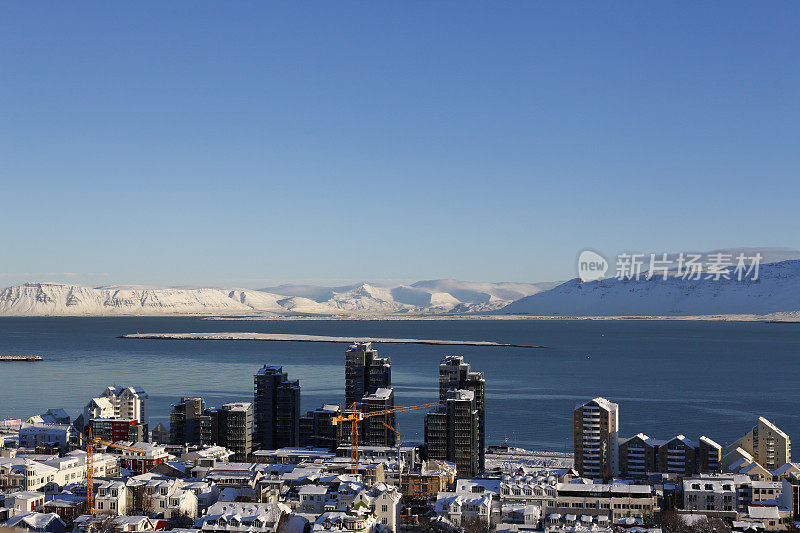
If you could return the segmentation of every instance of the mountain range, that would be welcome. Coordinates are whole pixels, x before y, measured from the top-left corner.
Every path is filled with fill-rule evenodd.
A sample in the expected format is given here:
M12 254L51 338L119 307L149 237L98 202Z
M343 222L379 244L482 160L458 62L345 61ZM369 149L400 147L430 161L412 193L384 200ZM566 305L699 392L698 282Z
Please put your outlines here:
M631 280L614 278L585 282L575 279L566 282L536 283L500 283L430 280L408 284L386 285L363 283L348 286L282 285L255 290L219 288L160 288L129 286L103 286L97 287L52 283L28 283L7 288L0 292L0 316L98 316L151 315L262 316L308 315L358 317L401 315L515 315L584 317L589 316L643 316L776 315L781 319L800 320L800 259L760 265L758 279L739 281L732 279L685 279L674 274L661 278Z
M256 290L219 288L161 288L130 286L111 286L89 287L77 285L52 283L30 283L6 288L0 294L0 316L103 316L126 315L337 315L437 314L446 313L471 313L499 310L513 301L551 287L556 284L496 283L465 282L454 280L431 280L405 285L380 286L367 283L337 287L302 285L284 285Z

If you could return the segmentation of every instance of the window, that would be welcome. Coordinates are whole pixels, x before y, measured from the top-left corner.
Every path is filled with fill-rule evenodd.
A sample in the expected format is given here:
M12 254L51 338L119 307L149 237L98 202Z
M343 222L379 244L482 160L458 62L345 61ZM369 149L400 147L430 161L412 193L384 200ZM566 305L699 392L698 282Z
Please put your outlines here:
M388 505L382 505L382 512L386 513L387 511L388 513Z

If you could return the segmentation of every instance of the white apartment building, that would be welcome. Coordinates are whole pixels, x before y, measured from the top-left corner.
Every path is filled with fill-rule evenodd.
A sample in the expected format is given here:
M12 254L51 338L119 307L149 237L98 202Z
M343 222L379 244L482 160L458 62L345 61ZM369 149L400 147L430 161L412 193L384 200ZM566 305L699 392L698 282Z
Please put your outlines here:
M326 511L326 505L332 509L336 507L336 501L335 496L330 494L330 490L328 486L314 484L302 485L298 490L298 506L297 510L302 513L318 515Z
M198 515L198 499L194 491L189 488L185 488L182 479L171 478L150 474L145 474L128 479L127 488L129 492L137 491L144 491L148 501L149 512L164 513L165 518L169 519L175 516L184 515L196 519ZM129 499L132 494L128 494Z
M207 514L203 517L200 530L207 533L272 533L277 530L277 526L283 517L291 512L289 507L281 503L262 503L218 502L209 508Z
M85 407L83 415L86 424L93 418L111 418L136 420L143 424L147 423L147 401L149 397L145 391L139 387L128 387L108 386L99 397L92 398Z
M22 458L0 458L0 479L15 479L15 486L23 490L44 492L49 493L57 492L67 485L81 481L86 478L86 452L76 450L63 457L39 461ZM94 474L98 477L119 475L119 462L116 456L109 454L95 454L94 459Z
M683 508L688 511L698 511L708 515L723 518L737 518L740 505L740 491L741 483L737 484L737 480L732 476L707 476L709 477L689 478L683 480L683 493L684 497ZM740 478L749 479L744 476L739 476L738 482L744 481Z
M538 503L545 507L552 506L556 498L556 487L558 483L558 477L554 474L547 475L503 475L500 485L500 498L504 501L512 501L528 503Z
M476 519L482 520L487 524L491 524L491 517L493 500L493 496L491 492L476 493L476 494L456 492L439 492L436 501L436 514L445 518L452 524L457 527Z
M101 482L95 489L95 507L98 512L107 514L124 515L130 511L130 506L131 502L128 489L126 485L123 481L112 480Z
M56 445L62 453L66 453L71 447L77 443L77 432L73 426L66 424L32 423L22 423L19 433L19 448L35 449L38 445L45 444Z
M397 532L400 524L400 501L402 496L397 487L387 485L383 483L378 483L370 487L364 488L355 495L354 504L362 503L368 506L375 513L378 524L382 524L385 528L392 532Z

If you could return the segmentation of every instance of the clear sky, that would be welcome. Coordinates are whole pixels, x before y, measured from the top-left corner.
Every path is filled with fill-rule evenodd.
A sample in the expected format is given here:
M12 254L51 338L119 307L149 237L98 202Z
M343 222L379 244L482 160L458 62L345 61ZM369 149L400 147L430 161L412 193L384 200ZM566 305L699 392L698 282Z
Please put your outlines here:
M800 247L800 2L735 2L284 2L2 2L0 19L0 286L27 281L73 281L81 283L214 284L256 287L279 281L409 280L439 278L496 281L542 281L574 277L576 255L586 247L610 254L620 250L667 252L750 246Z

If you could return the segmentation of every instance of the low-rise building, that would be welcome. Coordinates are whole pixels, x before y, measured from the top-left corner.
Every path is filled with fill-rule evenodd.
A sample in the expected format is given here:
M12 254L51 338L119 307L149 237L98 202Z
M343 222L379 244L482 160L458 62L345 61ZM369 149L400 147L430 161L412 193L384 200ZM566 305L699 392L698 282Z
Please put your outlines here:
M281 503L255 503L221 502L213 505L209 508L207 514L201 519L200 530L207 533L224 533L239 532L272 533L277 530L278 524L289 515L291 511L289 507Z
M657 500L651 486L619 483L607 484L599 484L582 480L576 480L571 483L557 483L555 506L547 508L547 514L607 516L612 524L624 518L648 519L657 512Z
M66 424L30 423L23 423L19 432L19 447L34 450L42 446L58 449L60 453L66 453L72 449L77 445L77 431L73 426Z

